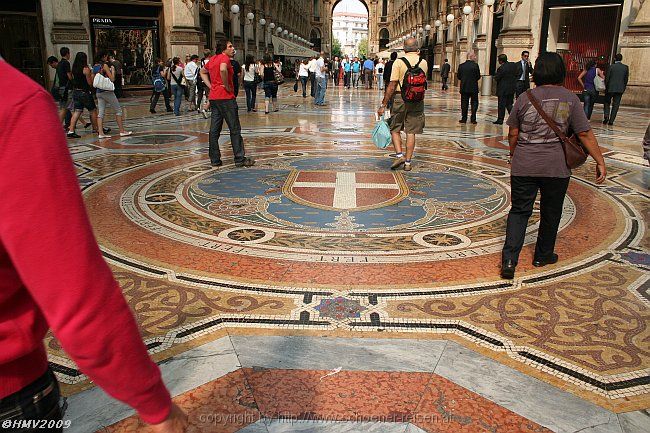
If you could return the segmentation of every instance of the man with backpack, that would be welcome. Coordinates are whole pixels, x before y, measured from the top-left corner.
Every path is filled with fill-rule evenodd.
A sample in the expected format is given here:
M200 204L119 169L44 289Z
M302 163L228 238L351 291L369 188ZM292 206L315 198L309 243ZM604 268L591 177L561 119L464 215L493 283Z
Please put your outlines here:
M380 107L377 112L381 117L395 92L399 91L402 95L394 98L390 125L392 140L395 150L397 159L390 167L394 170L402 167L406 172L412 169L411 163L415 146L415 136L422 133L425 125L424 104L424 97L427 86L426 76L428 69L427 61L420 58L417 38L408 38L404 44L405 56L395 61L392 67L390 82ZM403 152L401 131L406 132L406 152Z
M152 114L156 114L155 108L161 94L163 95L166 109L167 112L172 112L173 110L170 104L170 96L167 91L169 75L169 68L165 67L163 60L158 58L152 72L152 80L153 92L150 99L150 111Z

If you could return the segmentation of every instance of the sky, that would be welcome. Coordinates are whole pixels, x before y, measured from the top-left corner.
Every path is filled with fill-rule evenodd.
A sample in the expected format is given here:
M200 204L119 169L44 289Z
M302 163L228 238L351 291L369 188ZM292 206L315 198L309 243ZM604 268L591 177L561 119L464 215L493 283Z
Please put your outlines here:
M335 12L349 12L366 14L367 10L361 1L357 0L343 0L335 7Z

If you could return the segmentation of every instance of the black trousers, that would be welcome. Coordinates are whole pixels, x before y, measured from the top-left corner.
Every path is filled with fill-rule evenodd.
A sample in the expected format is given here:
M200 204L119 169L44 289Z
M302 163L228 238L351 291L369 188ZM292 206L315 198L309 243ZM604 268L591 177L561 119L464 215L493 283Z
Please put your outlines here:
M478 97L478 93L461 93L461 102L462 120L467 120L469 104L471 98L471 120L476 122L476 115L478 108L479 102Z
M616 117L620 104L622 96L622 93L606 93L605 97L604 108L604 119L608 120L611 123L613 123ZM611 105L611 113L610 110L610 103Z
M155 110L158 101L161 94L162 93L167 111L172 111L172 108L170 104L170 95L166 88L163 92L153 92L151 97L150 100L150 110Z
M334 70L333 73L333 77L334 85L337 86L339 85L339 70Z
M209 90L205 84L202 81L198 82L197 80L197 109L202 109L202 106L201 106L204 95L207 97L209 93Z
M498 113L497 120L502 121L504 120L506 109L509 115L511 111L513 106L514 98L514 94L510 94L508 95L504 95L498 96Z
M62 420L62 411L59 404L60 396L59 385L52 371L48 369L43 375L19 391L0 400L0 430L4 433L25 433L48 432L53 433L62 432L65 424ZM34 428L35 420L41 428ZM32 427L26 427L29 419Z
M518 80L516 84L516 97L520 97L518 96L523 93L529 88L529 83L528 86L524 80Z
M532 214L534 204L538 190L540 194L540 222L535 251L535 259L549 259L553 253L558 229L562 214L562 209L570 178L511 176L511 195L512 205L508 215L505 242L502 253L502 260L512 260L516 265L523 245L529 218Z
M123 78L122 74L117 75L116 73L114 84L115 88L114 92L116 96L118 99L123 97L123 93L122 78Z
M221 161L221 154L218 143L224 120L228 126L230 133L231 144L233 149L234 158L234 162L237 163L244 161L245 157L243 139L241 135L241 129L236 99L229 99L227 100L210 100L211 112L211 122L209 136L209 155L211 163L217 163Z
M448 90L448 77L441 77L442 83L442 90Z
M309 74L309 78L311 86L310 93L312 98L316 96L316 86L317 86L316 82L315 73L310 72Z

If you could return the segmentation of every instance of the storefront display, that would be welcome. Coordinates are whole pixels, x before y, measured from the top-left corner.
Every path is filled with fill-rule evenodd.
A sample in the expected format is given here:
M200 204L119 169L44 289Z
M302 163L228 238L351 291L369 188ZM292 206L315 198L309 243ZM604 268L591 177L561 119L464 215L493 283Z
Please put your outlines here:
M115 54L118 60L122 62L125 86L150 85L150 73L156 59L159 55L159 33L158 20L150 19L137 19L102 17L92 17L91 22L93 30L93 43L95 51L105 50Z

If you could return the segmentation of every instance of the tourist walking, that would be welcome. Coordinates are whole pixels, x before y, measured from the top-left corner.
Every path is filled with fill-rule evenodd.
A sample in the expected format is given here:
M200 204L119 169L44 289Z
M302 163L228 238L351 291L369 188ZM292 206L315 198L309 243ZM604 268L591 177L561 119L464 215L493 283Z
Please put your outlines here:
M534 71L533 67L529 59L530 56L529 51L524 50L521 54L521 60L516 64L518 80L516 84L516 96L517 98L525 91L530 88L530 78Z
M115 94L114 90L109 90L96 88L96 93L98 109L97 121L98 129L98 139L110 138L108 132L104 133L103 121L107 106L111 106L115 111L116 121L119 129L119 133L121 137L132 135L132 131L126 131L124 127L122 111L121 106ZM116 74L114 66L108 64L108 54L105 52L99 52L96 57L96 62L92 69L93 77L93 82L95 79L95 75L99 74L113 82L116 80Z
M187 416L173 403L162 379L159 368L148 354L133 313L103 256L94 237L71 156L50 96L37 83L0 59L0 94L4 95L0 109L0 119L13 119L0 136L0 257L0 339L2 346L0 361L0 422L3 431L62 433L61 389L48 360L44 341L50 329L81 373L111 396L134 408L141 420L151 426L142 428L158 433L183 433L188 428ZM92 74L84 74L85 63L81 58L76 69L83 79ZM7 423L31 427L7 428Z
M476 116L479 104L478 95L479 90L478 86L478 82L481 77L480 69L476 61L476 56L473 52L467 53L467 60L459 66L457 76L460 81L461 105L462 116L459 123L467 123L468 107L471 99L471 116L470 120L472 124L477 124Z
M162 93L167 112L172 112L173 110L170 104L170 98L167 92L169 69L163 63L162 59L158 58L152 72L153 91L150 100L150 111L153 115L156 113L155 109L160 96Z
M341 63L338 56L335 56L333 61L332 62L332 67L331 71L333 78L333 82L334 86L338 86L339 85L340 71L341 67Z
M355 57L353 62L352 63L352 87L354 88L358 88L358 84L360 77L361 68L361 64L358 58L356 57Z
M182 84L183 68L179 57L174 57L172 60L172 65L170 71L171 83L171 92L174 97L174 113L176 116L180 116L180 109L182 101L184 98L184 90Z
M123 97L123 66L121 62L117 59L114 53L109 55L108 59L110 66L114 67L115 73L115 78L114 82L115 88L115 95L118 99Z
M316 64L317 93L314 104L318 106L322 106L326 105L324 100L327 87L327 76L328 68L325 61L324 57L325 53L321 52Z
M384 90L384 85L383 74L385 65L383 59L382 59L376 64L375 68L375 72L377 83L378 89L380 90Z
M192 55L189 62L187 62L185 67L183 71L185 78L186 83L188 90L188 96L189 104L188 111L192 111L196 110L197 105L196 100L197 80L199 72L199 55Z
M442 84L442 91L444 91L448 90L448 80L451 67L448 61L445 57L443 65L441 67L440 73Z
M279 85L276 78L276 68L269 54L264 57L263 74L263 85L265 96L265 114L269 114L270 110L275 112L279 111L277 104L277 94Z
M316 67L317 57L315 56L311 58L308 64L309 76L311 88L310 91L311 96L313 99L316 95Z
M538 104L564 134L570 130L577 134L581 142L596 162L596 183L602 183L606 177L605 163L596 139L578 97L563 86L566 70L562 57L555 52L544 52L538 57L533 74L536 88L519 96L506 123L510 126L508 137L511 161L511 208L507 220L506 237L502 253L501 277L507 279L513 278L525 237L529 219L532 214L538 190L541 194L540 205L540 221L532 266L540 267L558 262L558 256L554 251L558 228L562 215L563 204L571 174L567 164L561 140L532 104L530 97L535 98Z
M400 95L395 96L391 112L390 132L397 159L391 166L391 170L403 167L404 171L411 171L416 139L416 134L422 134L425 125L424 104L424 96L426 88L426 79L428 68L426 60L420 58L420 54L418 40L414 38L407 38L404 43L405 56L396 60L392 66L390 82L388 86L381 105L376 114L383 116L386 108L397 91ZM402 144L401 131L406 132L406 148L405 152Z
M615 63L609 67L605 79L606 92L605 99L603 124L613 125L619 108L622 96L626 89L629 77L629 67L622 63L623 56L619 53L615 55Z
M56 72L55 77L58 82L57 90L59 97L58 99L54 98L59 102L59 115L61 123L66 122L66 126L69 127L70 118L67 118L70 110L68 110L69 100L71 93L71 85L73 77L70 62L69 62L71 54L68 47L61 47L60 52L61 58L56 66Z
M67 134L68 138L77 138L81 137L76 133L76 124L84 109L89 111L94 129L93 132L97 132L97 112L95 103L92 94L92 88L93 78L92 71L88 63L88 59L86 53L82 52L78 52L75 57L72 67L72 89L73 107L74 111ZM111 129L106 129L102 131L107 134Z
M202 75L200 73L197 77L197 109L202 115L206 120L208 117L207 110L209 107L209 101L207 96L210 91L209 87L204 84L202 79ZM207 65L212 55L212 51L209 49L204 49L203 54L203 59L201 59L200 64L199 71ZM204 94L206 97L204 102Z
M246 96L247 112L256 112L256 110L257 77L259 76L258 68L252 55L247 55L244 67L244 75L243 79L245 92Z
M349 58L346 57L345 61L343 65L344 79L344 87L348 88L349 89L351 85L351 76L352 64Z
M306 95L307 83L309 79L309 74L308 63L307 59L305 59L300 63L299 68L298 76L302 86L302 94L303 98L306 98Z
M586 65L583 71L577 77L578 81L583 89L583 106L586 117L590 120L598 93L595 87L594 80L597 76L603 79L605 78L604 74L600 69L596 67L596 63L594 60L590 60Z
M497 86L496 94L498 98L498 113L496 121L492 123L500 125L504 123L506 109L509 114L512 109L514 101L514 96L516 91L517 73L516 66L513 62L508 62L507 55L501 53L497 59L500 65L496 72L495 79Z
M372 84L375 65L372 59L366 59L363 64L364 77L365 81L364 80L365 89L372 89Z
M203 81L210 90L209 97L211 109L211 120L209 136L209 154L210 162L213 167L218 167L223 165L218 141L220 136L224 119L227 123L230 133L230 139L233 151L235 167L249 167L254 165L254 159L245 156L245 152L237 104L233 86L234 72L231 60L235 53L235 49L231 41L218 42L216 52L221 54L216 55L199 71Z

